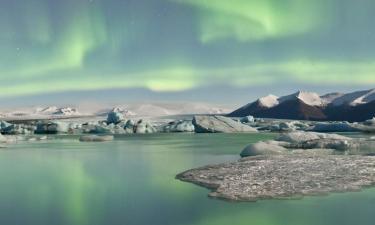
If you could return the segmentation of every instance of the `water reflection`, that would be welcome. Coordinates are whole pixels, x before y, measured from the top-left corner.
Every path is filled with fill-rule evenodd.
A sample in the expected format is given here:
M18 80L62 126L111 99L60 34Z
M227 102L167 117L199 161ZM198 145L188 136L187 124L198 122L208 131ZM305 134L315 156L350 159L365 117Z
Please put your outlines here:
M238 153L246 144L262 139L272 138L271 136L258 134L234 135L161 135L124 137L108 143L78 143L75 138L65 138L44 143L18 144L0 153L0 224L63 225L115 225L120 224L133 225L173 225L183 224L188 225L226 225L230 224L247 225L282 225L358 224L364 225L373 224L374 218L375 192L370 190L360 193L337 195L321 198L307 198L301 201L266 201L255 203L230 203L207 198L207 190L196 186L175 180L174 176L181 171L210 163L216 163L238 159Z

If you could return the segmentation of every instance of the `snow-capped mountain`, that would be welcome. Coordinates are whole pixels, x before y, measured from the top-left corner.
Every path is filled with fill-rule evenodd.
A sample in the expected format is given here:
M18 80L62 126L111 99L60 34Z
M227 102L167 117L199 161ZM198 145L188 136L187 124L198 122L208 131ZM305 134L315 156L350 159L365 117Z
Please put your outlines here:
M225 114L231 111L228 109L213 105L204 103L195 103L189 102L183 103L177 102L179 103L132 103L125 105L117 107L111 111L116 110L122 113L126 116L144 116L148 117L161 116L180 115L193 114ZM109 110L108 111L108 107L106 110L101 110L95 114L102 116L107 114Z
M238 109L227 115L229 116L234 117L239 117L251 115L253 116L267 118L287 119L310 120L337 120L360 121L370 119L375 116L375 89L362 91L345 94L339 93L331 93L321 96L313 92L299 91L293 94L278 98L272 95L261 98Z
M68 116L74 116L81 115L78 111L78 110L74 108L67 107L65 108L58 108L54 113L53 111L53 115Z
M48 107L26 107L15 109L7 109L6 111L0 112L0 118L5 119L13 119L17 120L28 119L39 119L58 118L87 116L87 114L81 114L77 109L69 107L62 107L50 106Z
M57 111L58 107L54 106L47 106L49 107L42 108L38 107L37 109L36 107L35 114L52 114Z
M325 115L320 109L324 104L324 102L318 94L313 92L299 91L290 95L279 97L274 95L270 95L260 98L254 102L248 104L232 112L227 116L238 117L246 116L250 115L259 117L272 118L295 119L317 120L321 120L325 119Z
M82 114L80 113L79 113L77 109L68 107L59 108L55 106L50 106L48 107L42 108L38 108L35 110L35 114L44 115L64 116L78 116Z

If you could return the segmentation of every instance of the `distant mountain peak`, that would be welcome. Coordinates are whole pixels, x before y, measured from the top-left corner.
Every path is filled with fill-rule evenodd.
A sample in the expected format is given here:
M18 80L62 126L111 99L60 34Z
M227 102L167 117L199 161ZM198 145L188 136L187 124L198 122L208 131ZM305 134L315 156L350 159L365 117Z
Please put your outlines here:
M368 103L375 100L375 89L371 89L369 90L352 92L352 93L345 94L335 99L330 103L335 106L344 105L355 106Z
M312 106L319 106L323 105L323 101L322 100L318 94L314 92L301 91L297 91L297 92L290 95L284 96L278 99L280 103L291 100L295 100L298 99L305 103L306 104Z
M64 107L66 108L59 108L54 112L51 114L56 115L69 116L76 115L80 115L80 114L77 109L68 107Z
M336 92L332 92L334 93L329 93L321 96L321 98L325 106L326 105L331 104L332 102L338 98L342 97L344 94L345 93Z
M364 121L370 119L375 116L375 89L369 89L371 90L359 91L346 94L335 92L320 96L317 93L304 91L298 91L292 94L278 98L275 96L266 96L244 106L232 112L227 116L238 117L248 116L250 115L262 118L291 119L315 120L352 121Z
M59 108L55 106L47 106L49 107L41 108L37 108L36 110L36 114L49 115L69 116L76 115L80 115L80 114L77 109L69 107L65 107Z
M351 104L351 105L355 105L364 104L371 101L375 100L375 89L370 89L372 90L368 90L367 93L366 93L362 96L361 96L353 101Z
M36 112L41 113L52 113L54 112L59 108L55 106L47 106L49 107L42 108L38 108L37 107Z

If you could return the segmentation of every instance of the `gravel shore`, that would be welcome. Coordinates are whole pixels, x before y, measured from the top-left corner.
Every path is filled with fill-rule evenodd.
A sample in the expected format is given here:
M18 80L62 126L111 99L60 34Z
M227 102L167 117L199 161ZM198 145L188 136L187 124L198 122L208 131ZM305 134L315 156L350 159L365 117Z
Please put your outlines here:
M368 187L375 186L375 157L367 156L329 155L318 156L291 154L289 155L267 156L250 157L242 159L236 162L216 165L211 165L187 171L176 176L177 179L199 185L211 189L210 197L233 201L255 201L265 199L269 199L300 198L304 196L319 195L323 195L335 192L346 192L359 191L363 188Z

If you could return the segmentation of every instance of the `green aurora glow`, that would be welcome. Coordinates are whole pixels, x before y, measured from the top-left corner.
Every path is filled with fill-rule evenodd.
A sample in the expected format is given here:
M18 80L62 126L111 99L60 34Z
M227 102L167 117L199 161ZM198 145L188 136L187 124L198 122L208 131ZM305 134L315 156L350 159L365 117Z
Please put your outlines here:
M265 0L261 1L249 0L157 0L153 1L139 0L118 1L114 0L66 0L62 1L46 0L2 0L0 10L0 81L2 85L2 97L20 96L55 92L95 90L118 88L146 88L155 92L168 91L175 92L208 86L227 85L234 87L250 87L255 85L268 84L285 85L291 81L303 84L330 85L375 85L375 30L372 25L375 18L375 2L368 0L360 0L355 2L348 0Z

